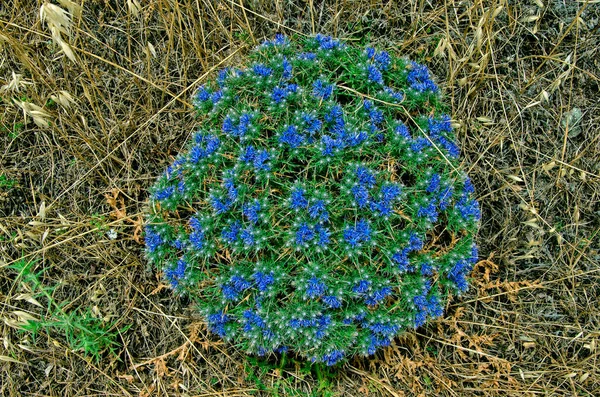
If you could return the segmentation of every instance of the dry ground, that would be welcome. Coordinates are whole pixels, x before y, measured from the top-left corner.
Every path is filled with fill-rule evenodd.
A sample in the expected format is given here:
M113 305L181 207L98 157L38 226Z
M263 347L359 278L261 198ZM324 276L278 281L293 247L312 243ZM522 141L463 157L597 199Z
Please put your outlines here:
M201 396L294 395L298 396L529 395L600 395L600 309L600 205L600 4L596 1L554 0L507 1L243 0L75 0L83 9L71 8L72 20L62 20L46 6L47 23L40 20L41 0L1 0L0 5L0 312L0 394L6 396L176 395ZM254 44L278 32L304 34L321 32L361 43L369 43L430 64L451 105L466 168L475 182L484 215L479 236L482 260L473 272L474 284L469 293L449 304L447 317L397 341L371 359L358 358L333 371L320 371L291 358L285 363L247 358L209 333L189 301L174 298L144 261L139 230L148 188L178 152L195 127L189 95L219 67L237 64ZM36 337L17 329L27 318L45 319L53 312L82 316L86 311L120 343L114 354L104 351L99 362L72 348L69 336L56 327L43 328ZM10 266L31 262L40 286L25 282ZM48 307L42 287L57 305ZM66 9L71 1L55 1Z

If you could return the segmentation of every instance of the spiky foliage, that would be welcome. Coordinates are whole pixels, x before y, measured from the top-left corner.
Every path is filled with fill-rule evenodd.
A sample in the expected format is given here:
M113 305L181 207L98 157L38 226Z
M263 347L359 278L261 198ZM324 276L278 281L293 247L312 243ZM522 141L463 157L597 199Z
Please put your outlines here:
M199 128L188 146L151 188L150 211L145 234L147 256L174 289L197 299L211 331L252 353L262 354L292 350L310 359L332 365L356 354L370 355L390 343L395 336L441 315L449 295L467 291L467 276L477 258L474 236L481 216L469 178L458 167L459 150L438 89L425 66L370 48L356 49L330 37L319 36L292 41L281 35L255 49L246 68L221 70L215 82L200 87L194 98L198 111Z

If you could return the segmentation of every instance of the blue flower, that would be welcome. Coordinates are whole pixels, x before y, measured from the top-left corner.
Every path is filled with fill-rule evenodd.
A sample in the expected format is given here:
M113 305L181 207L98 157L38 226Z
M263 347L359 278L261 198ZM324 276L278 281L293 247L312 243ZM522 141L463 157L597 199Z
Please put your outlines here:
M225 314L221 311L216 313L210 314L207 318L208 327L209 331L215 333L221 337L225 337L226 333L225 326L230 319L228 315Z
M476 263L477 263L479 255L477 246L474 243L472 246L471 252L471 256L468 258L468 262L473 265Z
M426 261L421 264L421 275L426 276L431 276L434 274L434 270L432 265L431 264L431 263Z
M415 90L422 93L428 91L434 93L438 93L438 88L436 84L431 80L428 68L415 62L411 62L411 69L408 74L407 81L411 86Z
M411 150L414 152L419 152L423 149L432 146L431 142L426 138L424 137L418 137L418 138L414 140L411 144Z
M245 332L251 332L254 328L265 329L267 328L267 324L258 314L253 312L250 308L243 312L243 316L246 322L244 329Z
M361 132L349 134L346 137L345 142L348 146L352 147L356 146L365 141L368 137L367 133L363 131L361 131Z
M388 296L391 295L392 291L390 287L383 287L382 289L376 290L372 292L365 298L365 302L368 306L372 306L376 305L382 301Z
M369 202L369 193L367 188L363 185L356 185L351 188L351 193L353 194L355 202L359 207L360 208L364 208Z
M372 201L368 204L370 204L370 209L374 212L379 216L384 217L388 217L392 215L393 214L393 210L391 204L382 200L378 201Z
M411 232L409 237L408 246L407 248L411 251L418 251L422 249L423 249L424 242L423 241L416 233L412 232Z
M242 230L240 234L240 237L244 243L245 247L251 247L257 244L256 240L254 236L255 232L253 228L250 226Z
M187 263L182 259L177 260L177 266L173 269L168 269L164 272L167 279L171 284L172 289L176 289L179 285L179 281L185 277L185 272L187 267Z
M184 180L180 180L178 183L177 188L177 192L184 194L187 188Z
M439 174L435 173L436 174L433 174L426 189L427 194L428 193L432 193L438 190L440 185L441 178Z
M230 69L231 68L225 68L221 70L220 70L217 77L217 82L220 87L223 87L227 78L228 73Z
M407 140L412 140L412 137L407 126L404 123L400 122L394 129L395 134Z
M273 90L271 95L271 99L276 103L280 103L286 98L287 94L287 90L279 86L276 86Z
M415 315L415 328L421 327L421 326L425 324L427 317L427 311L425 310L419 310Z
M428 126L429 132L432 136L436 137L440 136L443 132L452 132L451 118L447 115L443 114L440 118L428 117Z
M329 230L325 227L319 224L317 224L314 228L315 232L317 235L317 240L316 244L320 247L324 247L330 243L330 234Z
M384 92L395 102L402 102L404 98L404 94L401 92L394 91L393 89L387 86L385 87L384 88Z
M322 126L322 122L319 119L312 115L307 113L302 116L306 132L307 132L311 135L312 135L321 130Z
M311 227L307 224L306 223L302 223L296 232L295 244L299 246L303 246L305 245L315 237L315 234Z
M254 224L256 224L259 220L259 216L258 212L259 212L261 208L260 204L257 199L251 204L244 204L242 207L242 214L249 220Z
M213 104L217 104L222 98L223 97L223 93L222 90L218 90L213 93L211 97L211 102L212 100Z
M278 33L273 40L267 40L262 43L262 46L268 47L271 46L284 46L289 44L289 40L284 34Z
M184 165L186 161L185 156L184 156L179 155L175 160L172 165L168 166L164 174L168 179L175 171L179 177L182 173L182 168L179 166Z
M381 72L377 67L373 65L369 65L367 68L367 76L368 80L377 84L381 85L385 84L384 83L383 77Z
M283 132L279 139L279 142L288 144L291 148L295 149L299 147L304 141L304 137L298 131L297 127L293 125L289 125Z
M383 336L389 337L393 337L400 330L400 326L389 323L385 324L383 323L378 322L369 324L365 327L369 329L375 334L379 334Z
M296 187L292 190L290 200L290 206L292 209L296 209L305 208L308 204L308 200L304 197L305 191L300 187Z
M253 164L253 165L256 170L263 171L269 171L271 168L269 164L265 164L265 162L269 160L270 156L267 150L263 149L261 152L257 153L254 159Z
M471 180L469 177L466 177L464 184L464 192L468 194L471 194L475 192L475 190Z
M211 93L204 85L200 87L199 87L196 94L196 99L201 102L205 102L210 100L211 98Z
M308 281L306 286L305 295L308 298L314 298L319 297L324 294L327 288L325 284L315 276L312 276Z
M427 219L430 222L436 222L438 218L438 214L435 202L431 202L426 206L422 206L418 208L417 215L418 217Z
M144 239L148 252L151 253L155 252L163 243L163 240L160 234L155 231L153 226L149 225L145 227L145 234Z
M398 198L401 194L401 189L398 185L394 184L387 184L382 186L380 190L380 194L382 198L385 203L390 203Z
M230 227L225 227L222 232L221 237L226 241L231 244L235 243L238 239L241 228L241 224L239 221L235 221L228 226Z
M324 83L322 80L318 79L313 84L313 95L319 99L327 99L331 96L333 92L334 87L335 86Z
M404 250L398 251L393 254L391 259L396 263L397 267L401 272L405 272L411 269L410 262L408 256L408 255L410 251L407 249L402 249Z
M315 38L316 40L319 44L321 49L324 50L330 50L339 48L343 48L344 46L342 43L335 39L334 39L330 36L326 36L321 34L317 34Z
M192 244L192 246L198 250L202 250L204 248L205 240L205 235L204 231L200 228L199 228L195 230L189 235L189 240Z
M241 157L240 155L240 160L243 162L248 164L254 160L256 151L254 147L251 145L248 146L242 149L243 151Z
M336 152L345 147L343 140L339 139L335 139L326 135L322 137L321 141L323 145L323 149L321 154L325 156L333 156L335 152Z
M447 186L449 187L444 188L439 194L437 198L438 204L439 209L442 211L446 210L449 206L453 195L454 190L452 186Z
M479 207L479 203L475 200L471 200L467 199L467 196L463 194L460 199L455 205L454 208L460 215L465 221L480 221L481 213Z
M233 200L237 199L238 195L238 190L235 186L233 177L226 177L228 178L224 178L223 186L227 189L227 195L229 199L233 201Z
M316 60L317 56L315 53L309 52L304 52L299 54L298 53L297 59L301 60L312 61Z
M366 293L369 289L371 285L371 281L362 279L364 280L359 280L359 281L352 289L352 291L358 294L362 294Z
M282 64L282 70L283 68L282 77L284 80L288 80L291 79L292 75L292 64L284 57Z
M329 216L329 215L326 209L324 200L319 200L309 207L308 212L310 217L314 219L318 218L320 222L324 222L328 220Z
M220 145L220 141L219 138L211 134L205 134L199 133L194 136L194 140L196 144L190 151L190 161L195 164L199 162L200 160L208 157L217 151Z
M334 365L343 359L345 354L343 351L339 350L333 350L333 351L324 355L323 354L322 361L328 366L332 366Z
M344 231L344 238L347 243L353 248L364 242L368 242L371 241L371 229L369 223L364 219L360 219L355 227L347 227Z
M331 308L336 309L341 307L341 303L340 299L335 296L327 295L329 296L323 296L322 300L324 304Z
M257 64L253 66L253 72L258 76L265 77L269 77L272 73L272 69L262 64Z
M171 244L171 245L179 250L184 249L182 248L186 245L185 244L180 238L176 238Z
M466 279L466 275L471 269L471 265L466 261L461 259L455 263L448 273L448 279L455 283L459 291L465 292L468 288L468 283Z
M230 278L230 282L233 287L238 291L241 292L247 289L251 288L252 284L247 280L243 277L238 275L235 275Z
M244 137L248 130L250 126L251 121L253 117L250 113L242 113L239 118L237 126L235 124L233 118L229 115L226 116L223 123L222 131L232 136L237 137Z
M375 55L374 59L378 65L382 70L387 70L389 67L391 62L391 58L389 54L384 51L382 51Z
M384 117L383 112L377 109L370 100L364 100L363 103L365 110L367 110L370 120L375 124L380 124L384 121Z
M209 195L209 201L214 210L216 214L222 214L228 211L233 203L231 200L227 199L223 199L214 194Z
M255 272L252 277L255 279L259 291L263 292L267 290L268 286L274 283L274 274L273 272L267 273L259 272Z
M458 146L453 142L442 136L440 136L437 140L437 141L443 148L447 150L450 157L455 159L459 157L460 153L460 150Z
M442 307L438 297L434 295L428 299L426 307L428 313L434 318L441 317L443 314L443 307Z
M391 339L387 337L380 337L374 334L370 334L370 343L367 349L367 354L370 355L374 354L377 350L378 348L382 347L386 347L390 345L391 341Z
M229 134L229 133L233 133L235 129L235 125L232 117L228 115L225 118L222 125L222 131Z
M360 184L365 186L370 189L371 188L375 185L376 181L374 174L366 167L362 166L358 166L356 169L355 174Z
M169 199L175 192L175 188L172 186L168 186L166 187L155 191L154 196L155 199L161 201Z

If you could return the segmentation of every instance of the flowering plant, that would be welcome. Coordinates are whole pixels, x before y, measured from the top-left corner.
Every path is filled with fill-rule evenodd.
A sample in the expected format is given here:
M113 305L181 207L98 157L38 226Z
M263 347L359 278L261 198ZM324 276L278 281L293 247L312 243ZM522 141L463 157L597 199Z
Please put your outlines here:
M188 294L197 301L211 331L247 351L261 355L290 350L315 361L332 365L356 354L371 355L404 331L421 326L430 319L441 316L449 296L468 290L467 276L478 257L474 239L481 216L470 179L458 168L459 151L439 90L426 67L372 48L358 49L323 35L293 41L280 34L253 50L246 68L227 68L219 72L215 82L200 87L194 97L200 126L188 145L152 186L148 222L145 231L146 255L164 274L165 279L176 291Z

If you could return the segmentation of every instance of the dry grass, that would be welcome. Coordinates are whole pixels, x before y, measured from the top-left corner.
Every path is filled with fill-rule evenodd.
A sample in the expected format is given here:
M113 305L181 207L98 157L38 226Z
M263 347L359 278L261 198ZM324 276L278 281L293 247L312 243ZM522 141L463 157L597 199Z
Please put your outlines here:
M271 395L407 396L420 395L600 395L599 347L600 245L600 56L599 5L592 1L540 0L525 2L491 1L238 0L66 1L3 0L0 9L0 314L3 320L0 326L0 394L8 396L153 395L222 396ZM209 333L188 301L175 299L144 262L139 232L147 188L175 156L195 127L189 101L190 92L219 66L235 65L254 44L278 32L327 33L358 42L369 42L429 64L444 88L457 126L465 164L475 182L483 210L480 240L482 259L474 271L474 289L449 305L447 318L404 337L371 359L356 359L323 379L300 364L259 363L264 373L249 370L253 362ZM46 284L57 285L52 298L67 305L65 311L90 306L96 315L130 329L119 337L122 349L97 363L70 349L61 333L43 333L35 342L13 327L20 316L44 314L44 310L31 302L6 266L21 258L36 259Z

